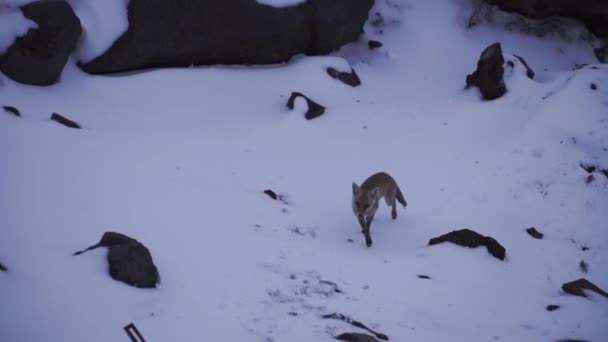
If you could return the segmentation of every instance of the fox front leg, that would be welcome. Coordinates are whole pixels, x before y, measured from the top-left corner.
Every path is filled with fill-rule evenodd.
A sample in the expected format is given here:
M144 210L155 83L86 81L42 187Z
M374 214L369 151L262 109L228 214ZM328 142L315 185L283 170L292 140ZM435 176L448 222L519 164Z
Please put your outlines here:
M364 236L366 241L366 245L369 247L372 243L371 237L369 231L369 226L365 219L364 220L363 216L357 215L357 218L362 230L361 231L361 232Z
M372 245L372 241L370 231L372 221L374 217L373 215L371 216L366 217L365 228L363 231L364 237L365 235L366 245L367 247L371 247Z

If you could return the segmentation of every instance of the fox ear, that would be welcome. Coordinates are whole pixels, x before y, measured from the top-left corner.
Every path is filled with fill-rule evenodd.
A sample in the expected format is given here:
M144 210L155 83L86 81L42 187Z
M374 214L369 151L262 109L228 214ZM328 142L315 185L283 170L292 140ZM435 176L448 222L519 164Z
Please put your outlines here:
M360 189L358 185L354 182L352 184L353 194L357 194L358 193Z

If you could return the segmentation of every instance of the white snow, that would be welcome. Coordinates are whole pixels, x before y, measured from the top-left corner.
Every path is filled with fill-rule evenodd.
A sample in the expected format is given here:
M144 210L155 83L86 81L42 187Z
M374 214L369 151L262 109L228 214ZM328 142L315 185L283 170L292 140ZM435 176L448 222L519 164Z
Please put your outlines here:
M589 299L562 294L561 284L583 277L608 290L608 211L608 179L598 171L589 185L579 162L589 162L608 169L608 67L594 64L574 71L575 64L596 63L588 44L548 37L542 39L486 25L465 29L469 2L441 0L423 1L392 0L376 6L390 19L382 35L369 24L365 38L341 51L363 82L354 89L327 76L328 65L344 71L346 64L337 57L298 57L284 65L252 67L209 67L155 70L127 75L105 77L85 75L73 64L67 65L60 84L49 87L27 87L6 79L0 89L0 106L15 106L23 113L21 118L0 112L0 261L10 270L0 273L0 329L3 341L127 341L123 327L132 321L149 341L207 340L228 341L332 341L332 336L347 331L365 332L340 321L320 319L319 315L341 312L396 341L553 341L570 338L601 342L608 334L608 299L592 294ZM139 290L111 279L107 273L106 251L102 248L75 257L70 254L97 242L110 229L134 237L149 247L161 275L160 289ZM367 249L351 207L351 185L382 169L396 178L409 204L394 222L383 202L371 229L374 245ZM494 101L481 101L477 89L464 90L465 76L474 70L482 49L500 40L506 60L516 65L505 74L508 94ZM470 249L448 244L427 247L428 239L464 227L495 238L507 249L507 260L501 263L482 248ZM289 111L285 104L292 91L299 91L327 108L324 115L308 122L301 116L306 104L296 102L297 110ZM69 129L47 119L55 111L83 125L83 130ZM525 77L525 69L511 54L522 56L537 74L535 82ZM534 241L524 230L533 225L546 236ZM367 38L383 42L382 50L368 51ZM285 197L277 202L262 193L269 188ZM320 279L336 283L342 292L337 294ZM581 259L589 264L588 274L578 269ZM555 312L544 310L549 303L562 306Z
M128 20L127 7L130 0L106 0L102 1L94 0L68 0L80 20L83 31L78 48L75 54L76 58L83 62L87 62L101 55L112 46L113 43L123 34L127 31L129 25Z
M37 28L37 24L34 22L24 17L21 11L15 8L7 6L4 7L0 4L0 54L2 54L12 45L16 38L25 35L30 28Z
M278 8L293 7L304 3L308 0L256 0L256 2L260 4Z

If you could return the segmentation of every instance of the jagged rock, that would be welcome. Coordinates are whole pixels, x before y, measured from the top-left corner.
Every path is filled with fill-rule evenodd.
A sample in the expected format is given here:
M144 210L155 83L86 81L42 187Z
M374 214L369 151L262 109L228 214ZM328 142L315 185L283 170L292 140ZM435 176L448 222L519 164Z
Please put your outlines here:
M383 46L382 42L375 40L369 40L368 42L368 46L370 50L373 50L379 48Z
M546 308L547 311L554 311L560 308L560 306L559 305L555 305L551 304L553 305L548 305Z
M474 248L480 246L486 246L489 253L500 260L504 260L506 256L506 249L493 238L488 236L484 236L476 232L469 229L463 229L448 233L432 239L428 242L429 246L445 242L451 242L465 247Z
M598 37L608 37L608 2L605 0L586 0L582 1L562 0L484 0L491 4L496 5L502 10L512 12L516 12L530 18L545 18L551 16L564 16L582 21L588 28L592 32Z
M356 87L362 84L359 78L354 69L351 69L351 72L345 72L339 71L332 67L326 69L329 76L340 81L345 84L346 84L352 87Z
M336 340L354 342L381 342L381 341L370 335L362 333L343 333L335 337Z
M298 97L302 97L306 102L308 108L306 114L305 112L305 117L307 120L311 120L320 116L325 113L325 107L324 107L310 99L306 96L301 93L297 92L292 92L292 93L287 103L287 107L292 110L295 108L295 101Z
M587 296L584 290L589 290L595 292L600 295L604 297L608 298L608 293L603 290L596 285L584 278L579 279L562 285L562 290L566 293L577 296L585 297L586 298Z
M69 57L74 50L81 33L81 23L69 4L65 1L54 0L52 1L41 1L30 3L20 8L24 16L38 24L38 28L29 30L26 35L17 38L14 42L0 58L0 70L8 77L20 83L31 85L45 86L55 84L59 79L62 71Z
M12 114L18 117L22 116L21 115L18 109L14 107L10 106L3 106L2 108L7 112Z
M105 53L81 66L86 72L98 74L125 71L145 68L219 64L271 64L283 62L298 54L321 55L331 52L350 42L357 40L361 34L374 0L309 0L298 5L282 8L263 5L251 0L231 0L213 1L191 0L170 1L164 0L130 0L128 7L129 28Z
M492 100L500 97L506 93L507 91L503 77L504 73L504 58L502 54L502 49L500 43L497 42L489 46L483 51L477 64L477 68L473 74L467 75L466 82L466 88L474 86L478 87L484 100Z
M53 113L50 119L51 120L55 121L67 127L71 128L80 129L80 125L73 121L69 119L68 119L61 115L56 113Z
M536 239L542 239L544 236L544 234L537 231L535 227L531 227L527 229L526 228L526 232L531 236Z
M109 251L107 257L109 264L109 272L112 278L138 288L155 288L160 281L158 270L154 264L149 249L136 240L120 233L111 232L107 232L103 234L100 242L82 251L74 253L74 255L79 255L87 251L100 247L108 247Z

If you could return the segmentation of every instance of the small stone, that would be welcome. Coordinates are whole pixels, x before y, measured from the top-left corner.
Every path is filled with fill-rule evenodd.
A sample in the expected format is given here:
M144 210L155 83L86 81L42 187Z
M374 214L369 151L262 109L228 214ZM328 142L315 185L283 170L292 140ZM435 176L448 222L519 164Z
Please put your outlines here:
M592 174L590 175L586 178L586 184L588 184L592 183L595 179L594 175Z
M418 275L418 278L423 279L432 279L427 275Z
M593 90L597 90L598 88L596 84L595 83L591 83L590 85L590 89Z
M580 164L579 164L581 168L583 168L586 172L590 174L596 171L597 167L594 165L581 162Z
M325 108L321 105L310 99L301 93L297 92L293 92L287 102L287 107L292 110L295 108L295 100L298 96L304 98L307 103L308 109L305 115L305 119L310 120L317 118L325 113Z
M299 314L296 312L288 312L288 315L294 317L298 316Z
M7 271L7 269L4 265L0 263L0 271Z
M380 41L374 40L369 40L368 42L368 46L370 50L373 50L382 47L383 45Z
M328 67L326 71L330 77L339 80L343 83L348 85L352 87L356 87L362 84L359 78L354 69L351 69L351 72L345 72L339 71L332 67Z
M70 128L80 129L81 127L75 122L69 119L68 119L61 115L56 113L53 113L50 119Z
M558 305L548 305L546 308L547 311L554 311L560 308L560 306Z
M16 116L19 117L21 117L20 113L18 109L12 106L3 106L2 108L7 112L11 113Z
M539 232L534 228L536 227L531 227L527 229L526 228L526 232L531 236L536 239L542 239L544 236L544 234Z
M584 290L589 290L595 292L600 295L604 297L608 298L608 293L603 290L585 278L579 279L562 285L562 290L566 293L573 295L587 298L588 297Z
M278 195L273 191L269 189L265 190L264 189L264 193L270 197L274 200L277 200L278 199Z
M587 273L588 271L588 264L583 260L581 260L579 264L579 266L582 272Z

